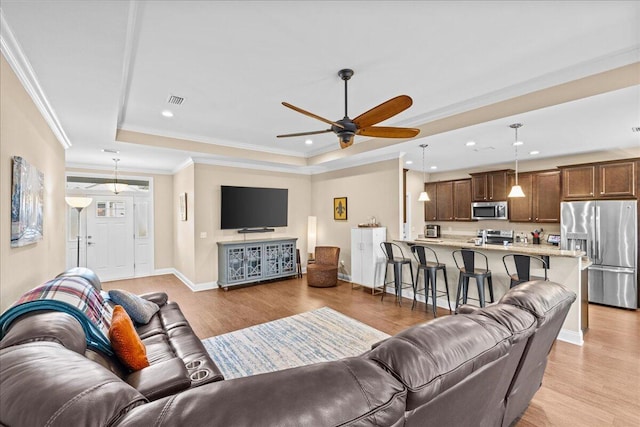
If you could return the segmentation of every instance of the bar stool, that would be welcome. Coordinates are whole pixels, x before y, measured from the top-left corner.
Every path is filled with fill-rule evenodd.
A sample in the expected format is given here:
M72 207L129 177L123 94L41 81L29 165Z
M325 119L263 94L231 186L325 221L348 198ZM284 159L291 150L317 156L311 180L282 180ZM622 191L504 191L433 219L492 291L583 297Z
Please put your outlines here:
M429 287L429 281L431 284L431 288L433 315L437 318L437 313L436 302L438 294L442 295L446 294L448 304L450 313L452 312L449 295L448 286L448 282L446 270L446 265L439 262L436 252L431 248L420 245L413 245L411 250L418 264L418 269L416 274L414 290L414 298L412 307L412 311L416 303L416 297L420 290L418 288L420 271L423 271L424 279L424 285L423 289L425 298L425 305L428 301ZM442 271L444 276L445 286L445 291L437 291L437 271ZM429 258L435 259L435 262L427 260Z
M394 283L395 288L396 300L401 306L402 290L409 287L414 288L412 262L410 258L405 257L401 247L395 243L389 242L383 242L379 244L386 257L386 265L382 296L381 300L384 300L385 291L388 284ZM406 283L402 281L403 266L409 265L410 271L411 283ZM393 266L394 279L393 282L386 280L389 265ZM401 256L397 256L398 253Z
M488 268L488 260L485 254L469 249L455 250L452 253L456 266L460 272L457 291L456 302L456 311L459 305L462 291L462 301L465 305L467 302L469 279L474 277L477 287L480 307L485 307L484 288L484 283L486 278L488 286L491 302L494 302L494 297L491 272ZM477 263L476 258L484 259L484 269L476 268Z
M517 285L532 280L548 280L548 273L547 275L548 266L547 262L541 257L519 254L508 254L503 257L503 263L508 276L510 277L510 289ZM531 276L530 274L531 262L532 260L540 263L544 271L544 277ZM507 260L510 260L509 265L515 265L516 273L512 274L507 264Z

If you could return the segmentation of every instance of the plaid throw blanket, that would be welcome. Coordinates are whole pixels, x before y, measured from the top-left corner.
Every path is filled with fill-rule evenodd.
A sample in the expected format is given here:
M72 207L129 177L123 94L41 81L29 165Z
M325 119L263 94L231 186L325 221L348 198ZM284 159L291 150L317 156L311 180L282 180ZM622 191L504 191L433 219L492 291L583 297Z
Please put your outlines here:
M26 313L39 310L52 310L65 312L78 320L82 326L86 336L87 345L109 355L113 354L108 336L109 327L111 323L112 309L99 293L86 279L79 277L60 277L52 280L23 294L21 298L0 316L0 339L5 335L13 321L20 316Z

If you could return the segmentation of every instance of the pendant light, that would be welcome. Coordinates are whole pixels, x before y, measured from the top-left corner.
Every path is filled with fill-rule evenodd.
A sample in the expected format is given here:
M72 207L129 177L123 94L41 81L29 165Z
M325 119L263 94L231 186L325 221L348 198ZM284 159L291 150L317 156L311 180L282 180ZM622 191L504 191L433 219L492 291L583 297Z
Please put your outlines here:
M515 185L511 189L509 195L508 193L508 198L519 198L526 197L521 187L518 183L518 146L523 144L518 139L518 129L523 126L521 123L514 123L509 126L510 128L515 129L515 140L514 144L515 150Z
M423 188L426 183L425 180L425 150L428 145L429 144L421 144L420 147L422 147L422 160L423 182ZM427 194L426 190L421 192L419 196L418 201L423 202L430 201L429 195Z
M118 162L121 160L118 158L114 158L112 159L115 163L114 176L114 180L112 183L108 183L107 186L110 191L117 195L118 194L122 191L128 189L128 185L125 183L120 183L118 180Z

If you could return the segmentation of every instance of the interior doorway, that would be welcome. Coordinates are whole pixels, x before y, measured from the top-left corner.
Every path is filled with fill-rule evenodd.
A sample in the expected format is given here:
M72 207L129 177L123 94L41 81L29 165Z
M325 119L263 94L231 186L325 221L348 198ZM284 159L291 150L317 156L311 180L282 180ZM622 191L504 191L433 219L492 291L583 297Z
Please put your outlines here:
M78 219L76 210L71 208L67 217L68 236L67 251L67 267L76 266L78 249L76 241L80 240L80 266L85 266L96 272L101 281L107 281L146 276L154 273L153 201L152 178L131 180L127 182L128 186L117 195L103 187L107 179L95 175L67 174L67 195L92 197L92 203L80 213L80 230L77 230Z

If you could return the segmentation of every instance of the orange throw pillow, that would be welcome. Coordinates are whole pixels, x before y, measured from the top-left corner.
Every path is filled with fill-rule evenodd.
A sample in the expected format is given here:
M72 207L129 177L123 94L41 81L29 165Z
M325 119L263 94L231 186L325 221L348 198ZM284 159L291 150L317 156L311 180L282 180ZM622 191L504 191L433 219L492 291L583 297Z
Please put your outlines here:
M124 365L133 371L138 371L150 365L146 355L146 349L135 329L132 320L122 306L115 305L112 315L112 322L109 331L109 338L113 349L116 355Z

